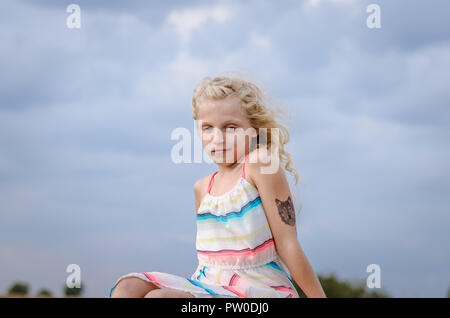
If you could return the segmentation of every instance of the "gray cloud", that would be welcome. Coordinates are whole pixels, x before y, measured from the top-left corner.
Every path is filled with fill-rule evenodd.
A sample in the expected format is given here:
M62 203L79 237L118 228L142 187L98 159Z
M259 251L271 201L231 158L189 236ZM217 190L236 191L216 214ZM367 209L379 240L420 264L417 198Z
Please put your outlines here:
M88 290L86 296L105 297L118 277L132 271L164 271L190 277L196 266L193 182L216 169L215 165L174 164L170 159L172 129L179 127L193 128L190 105L193 86L203 77L226 71L240 71L252 77L291 110L291 141L288 147L303 179L299 186L303 206L298 225L300 241L317 273L334 271L341 277L366 279L365 267L373 262L381 265L383 289L395 296L445 296L449 281L447 244L449 179L448 120L450 47L445 2L382 2L382 30L369 30L364 26L368 2L320 2L318 6L305 8L305 2L290 1L281 8L277 2L171 2L167 4L136 1L126 2L78 1L82 9L82 29L70 30L65 27L66 7L53 1L11 2L4 3L0 21L0 226L0 293L16 280L26 280L35 288L48 287L60 295L68 263L80 264ZM196 23L209 7L226 3L230 11L226 23L210 17L191 29L187 42L168 17L175 9L187 23ZM39 275L30 274L33 263Z

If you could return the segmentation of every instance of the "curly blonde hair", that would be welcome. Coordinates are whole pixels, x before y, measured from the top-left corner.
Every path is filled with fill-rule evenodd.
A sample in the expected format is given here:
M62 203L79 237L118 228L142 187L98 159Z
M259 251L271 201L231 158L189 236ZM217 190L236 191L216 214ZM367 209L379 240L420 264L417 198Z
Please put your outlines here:
M298 170L295 166L290 153L285 148L285 144L287 144L290 138L289 132L286 126L282 124L280 114L285 113L280 107L274 105L276 110L272 109L268 105L273 99L253 81L235 75L233 76L218 76L212 79L208 76L203 78L200 83L195 86L191 104L194 121L198 119L198 108L199 104L202 99L223 99L232 96L237 96L241 101L241 108L251 124L258 134L256 138L256 148L266 147L269 151L274 144L278 149L279 159L284 169L292 174L295 180L295 186L298 182L299 178ZM265 140L262 140L259 133L261 128L266 128ZM275 134L272 133L272 128L278 128L279 133Z

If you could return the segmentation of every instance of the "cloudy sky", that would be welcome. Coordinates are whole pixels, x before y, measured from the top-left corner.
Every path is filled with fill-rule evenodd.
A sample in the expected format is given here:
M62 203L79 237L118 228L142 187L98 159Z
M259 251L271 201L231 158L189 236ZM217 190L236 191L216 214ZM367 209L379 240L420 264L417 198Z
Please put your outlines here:
M282 1L75 1L3 1L0 20L0 293L5 293L14 281L28 282L32 294L45 287L61 297L69 264L79 264L86 297L106 297L116 278L133 271L159 271L190 277L196 266L194 181L217 170L215 164L203 162L174 163L170 153L176 141L171 139L172 130L182 126L194 133L190 103L193 88L203 77L236 71L258 82L292 114L288 123L291 135L288 146L302 180L290 190L300 194L303 206L297 222L299 241L317 274L335 273L341 279L366 281L368 264L378 264L381 269L381 288L393 297L444 297L450 285L449 223L450 157L450 94L448 88L450 80L450 3L446 1L379 1L381 28L367 27L369 1L334 0ZM73 2L81 7L81 28L67 28L67 8Z

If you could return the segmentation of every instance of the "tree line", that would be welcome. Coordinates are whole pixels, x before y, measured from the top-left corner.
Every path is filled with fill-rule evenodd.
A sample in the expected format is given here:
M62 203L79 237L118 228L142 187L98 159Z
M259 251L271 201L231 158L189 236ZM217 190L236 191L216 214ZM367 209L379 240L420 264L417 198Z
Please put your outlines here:
M34 295L30 295L29 292L30 288L28 283L23 282L15 282L8 288L7 292L6 297L30 297L28 296L35 297L54 297L54 294L47 288L42 288ZM82 282L80 288L75 288L77 287L71 288L64 286L62 289L64 297L81 297L85 289L85 288Z
M377 289L378 290L370 290L366 287L365 280L362 280L356 283L345 280L338 279L334 273L327 275L317 275L327 297L330 298L390 298L391 296L385 291ZM19 282L14 282L7 291L7 297L29 297L29 286L27 283ZM62 289L64 297L82 297L84 290L85 292L85 287L82 282L80 288L69 288L65 285ZM33 297L54 297L52 292L46 288L41 288ZM301 298L306 298L306 296L298 285L297 285L293 279L293 284ZM450 299L450 286L447 291L446 297Z

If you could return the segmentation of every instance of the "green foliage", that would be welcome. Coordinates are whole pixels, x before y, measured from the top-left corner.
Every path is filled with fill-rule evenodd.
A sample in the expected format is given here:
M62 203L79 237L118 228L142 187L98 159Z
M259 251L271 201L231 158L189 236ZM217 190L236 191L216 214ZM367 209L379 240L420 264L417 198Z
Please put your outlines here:
M365 280L359 283L351 283L348 281L338 279L334 273L327 276L321 275L317 275L323 289L328 298L387 298L392 296L384 292L372 290L366 290L365 284ZM19 295L26 296L29 291L29 285L22 282L14 282L8 290L8 295ZM64 287L64 296L81 296L84 290L84 286L82 282L80 288L72 288ZM38 297L52 297L52 293L43 287L37 294ZM306 298L305 294L293 279L291 279L293 284L301 298ZM447 290L447 298L450 298L450 286Z
M327 276L321 275L317 275L321 285L325 293L326 297L331 298L386 298L390 297L388 294L380 291L371 290L367 290L366 287L365 280L359 283L351 283L348 281L338 279L334 273ZM293 281L295 287L298 293L301 298L306 298L305 294L297 284Z
M36 296L39 297L52 297L52 293L47 289L43 288L41 289L40 289Z
M296 290L300 297L301 298L306 298L306 296L302 290L297 284L294 279L293 280L291 276L290 279L291 277L291 282L292 282Z
M63 291L65 296L70 296L74 297L81 296L84 291L85 288L83 283L81 283L80 286L80 288L75 288L77 287L69 288L66 284L64 287Z
M29 291L29 287L28 284L20 282L16 282L12 284L8 291L8 295L14 295L12 294L25 296L27 295Z

